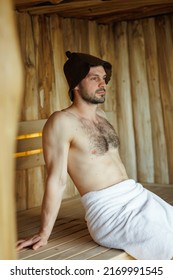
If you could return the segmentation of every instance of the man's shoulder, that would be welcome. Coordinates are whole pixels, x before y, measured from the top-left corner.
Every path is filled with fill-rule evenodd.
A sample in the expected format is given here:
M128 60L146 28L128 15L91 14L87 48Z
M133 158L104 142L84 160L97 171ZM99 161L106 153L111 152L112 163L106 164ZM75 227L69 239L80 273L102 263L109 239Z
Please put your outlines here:
M69 114L62 110L63 111L55 111L48 119L43 129L43 135L48 135L53 137L58 135L58 137L63 137L70 138L73 136L73 132L72 127L73 127L72 123L73 123L72 119L71 119Z
M55 112L51 114L46 123L46 126L50 126L49 125L53 126L56 125L54 126L64 125L68 124L68 122L70 118L66 112L62 110L63 111L55 111Z

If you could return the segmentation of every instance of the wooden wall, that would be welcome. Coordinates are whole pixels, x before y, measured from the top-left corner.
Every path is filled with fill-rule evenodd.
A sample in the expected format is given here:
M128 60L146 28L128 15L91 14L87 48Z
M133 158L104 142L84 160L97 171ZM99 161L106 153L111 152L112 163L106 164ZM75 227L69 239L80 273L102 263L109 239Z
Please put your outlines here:
M26 13L17 13L19 33L26 74L25 78L26 84L21 116L21 121L28 121L44 119L48 118L53 111L62 109L69 105L68 88L62 69L66 59L65 54L66 50L86 52L98 56L111 62L113 66L113 75L108 87L108 93L106 101L103 107L109 119L115 127L120 137L121 145L120 151L124 163L127 169L129 176L142 182L165 184L173 184L173 91L173 15L144 19L135 21L123 22L107 25L99 25L94 21L61 18L55 14L48 16L31 16ZM16 170L16 192L18 209L20 210L40 205L44 189L45 171L43 166L31 167L27 169ZM69 182L65 197L77 194L70 181Z

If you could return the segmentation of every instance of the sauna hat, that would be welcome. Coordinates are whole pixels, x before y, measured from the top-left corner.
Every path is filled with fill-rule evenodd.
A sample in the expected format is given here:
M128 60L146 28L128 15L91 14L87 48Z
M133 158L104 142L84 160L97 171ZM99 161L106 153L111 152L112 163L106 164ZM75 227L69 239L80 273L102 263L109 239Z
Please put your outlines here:
M103 66L106 73L106 84L108 83L111 77L111 75L112 65L108 62L101 59L92 55L87 54L83 53L79 53L67 51L66 55L68 58L64 65L64 73L66 77L69 87L69 95L72 102L73 100L73 89L78 85L81 80L85 78L88 73L90 69L90 67L99 66Z

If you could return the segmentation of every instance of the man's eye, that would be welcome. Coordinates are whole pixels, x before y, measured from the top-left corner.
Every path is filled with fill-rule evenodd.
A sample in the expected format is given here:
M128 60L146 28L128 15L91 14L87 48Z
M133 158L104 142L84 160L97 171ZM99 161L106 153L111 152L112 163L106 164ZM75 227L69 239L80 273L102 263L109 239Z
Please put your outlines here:
M97 77L91 77L91 80L97 80Z

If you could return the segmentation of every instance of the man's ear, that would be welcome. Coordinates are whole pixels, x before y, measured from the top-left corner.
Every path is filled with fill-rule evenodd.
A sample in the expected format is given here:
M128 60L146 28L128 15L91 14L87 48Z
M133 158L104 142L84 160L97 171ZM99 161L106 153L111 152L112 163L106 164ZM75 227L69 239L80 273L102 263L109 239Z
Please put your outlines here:
M73 100L75 96L76 95L79 93L79 86L77 85L73 90Z
M80 90L79 89L79 85L78 85L73 89L76 91Z
M79 85L78 85L73 89L73 93L76 94L74 95L79 94Z

